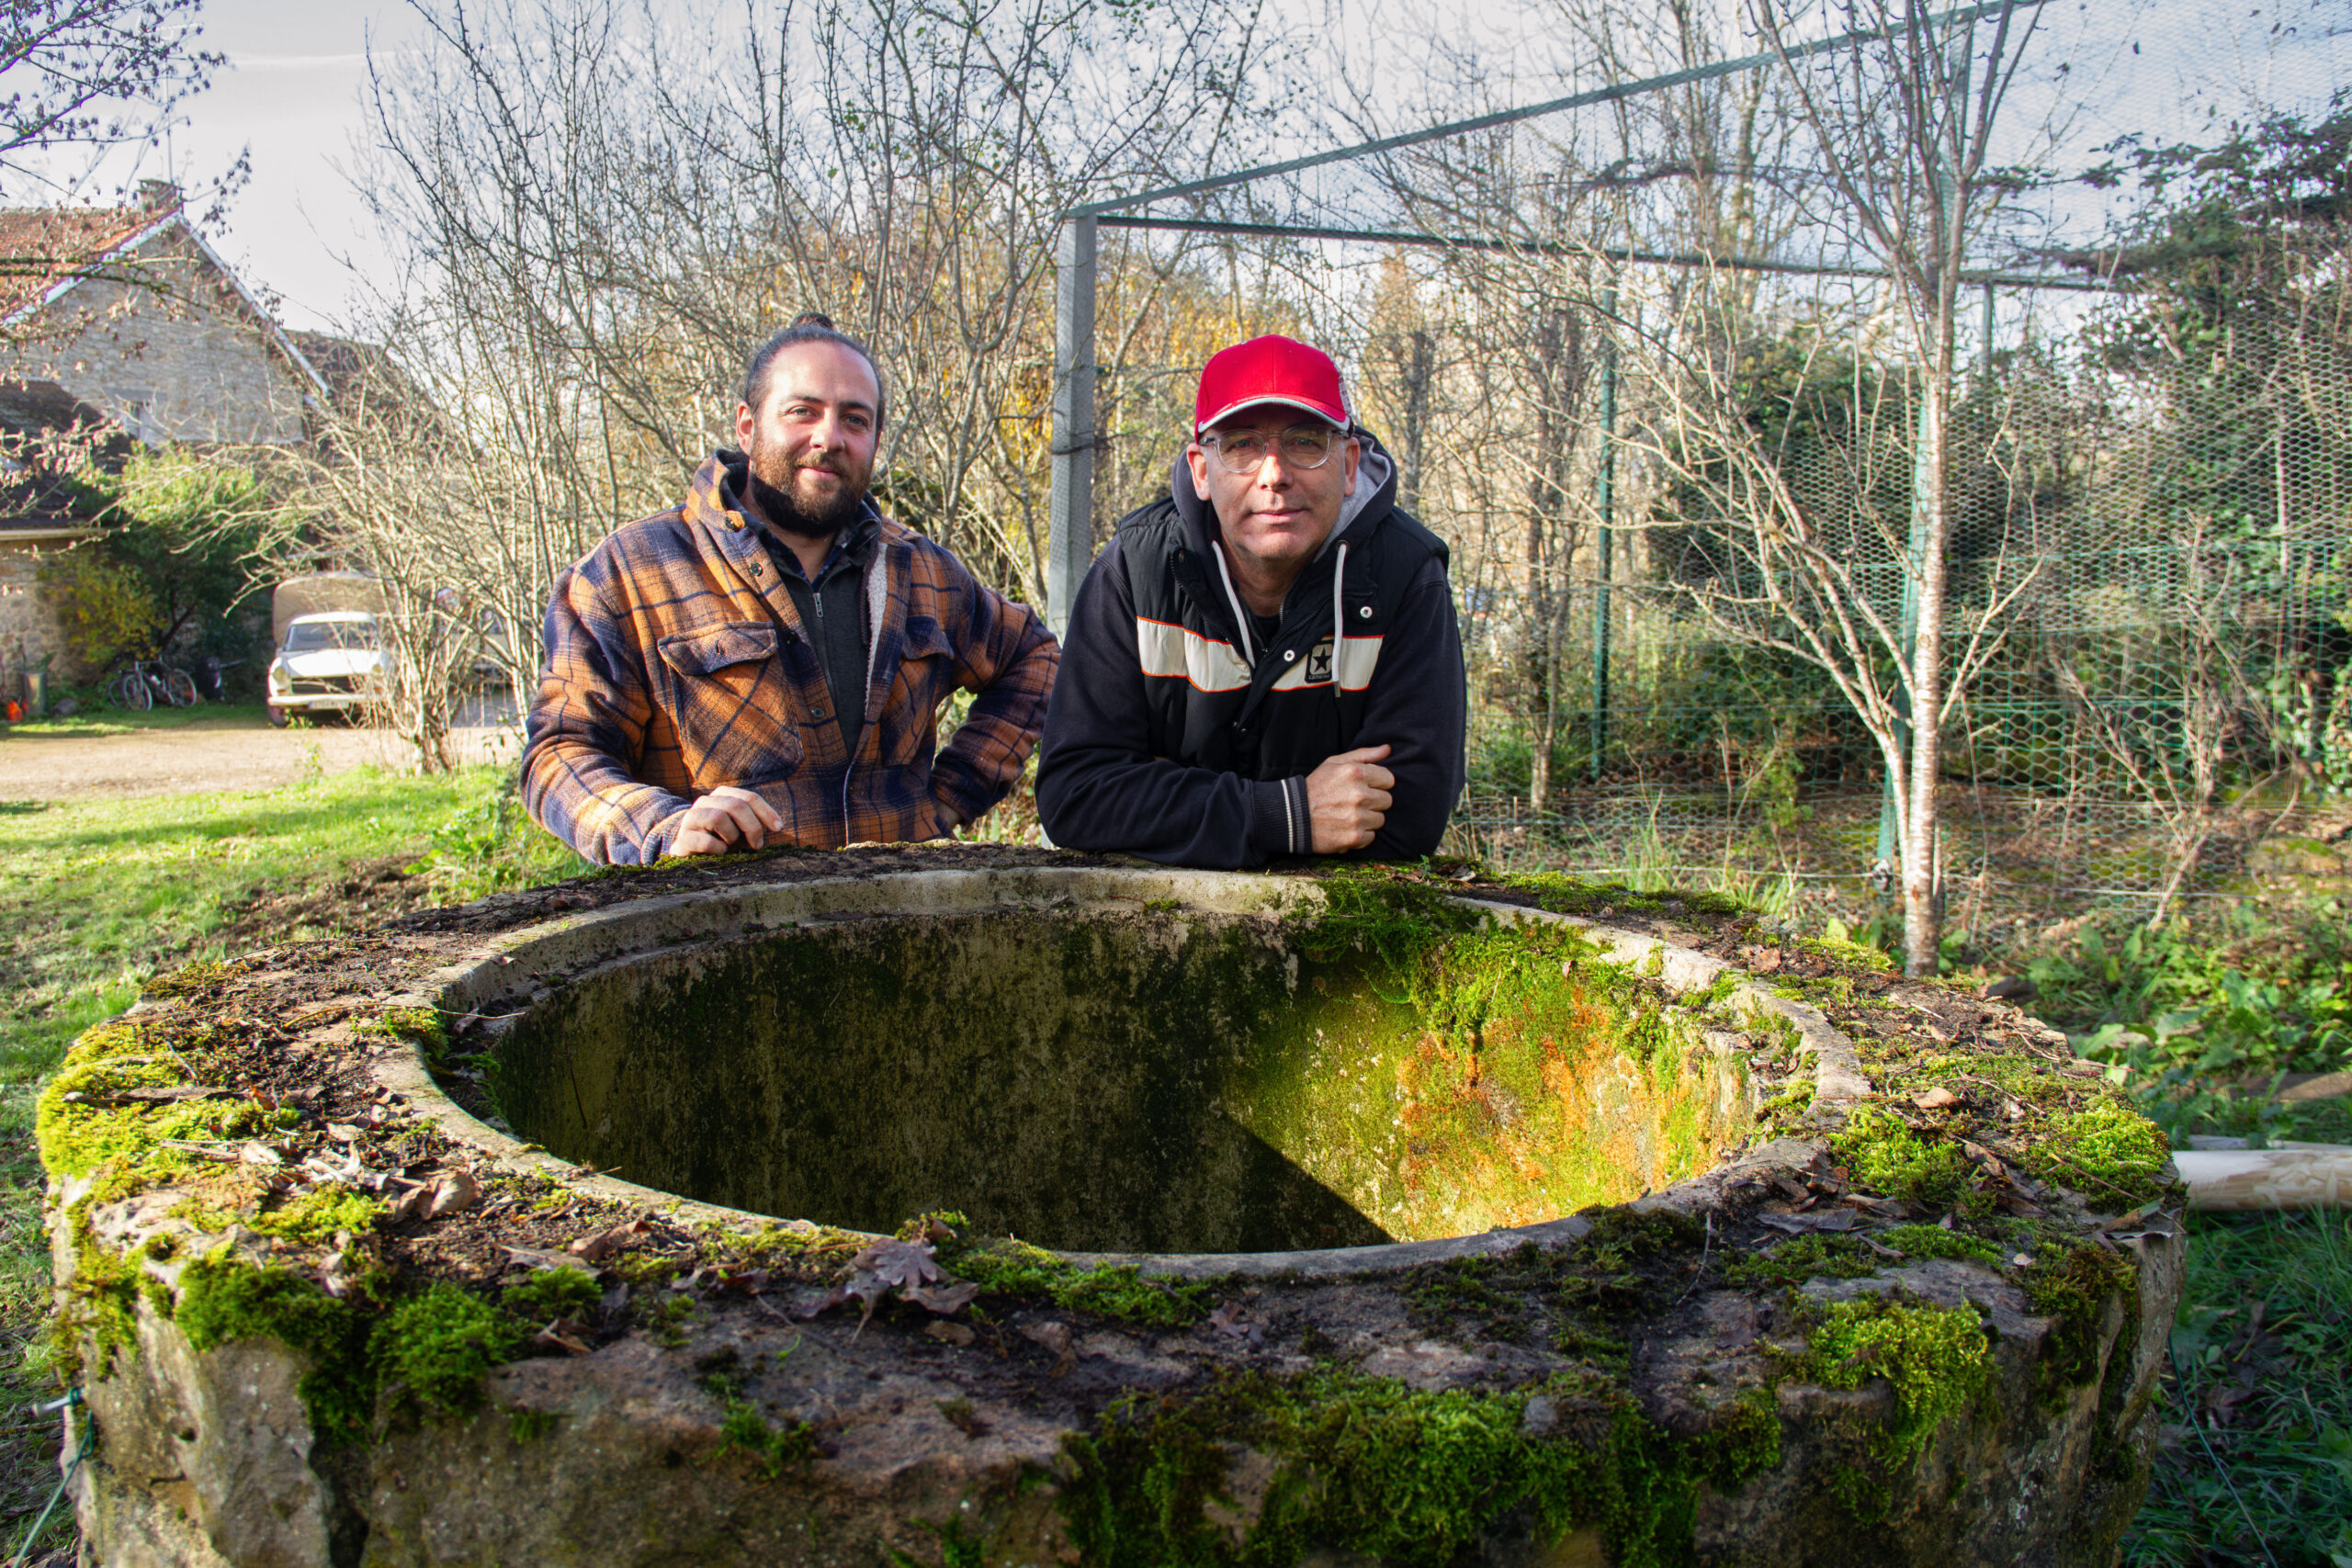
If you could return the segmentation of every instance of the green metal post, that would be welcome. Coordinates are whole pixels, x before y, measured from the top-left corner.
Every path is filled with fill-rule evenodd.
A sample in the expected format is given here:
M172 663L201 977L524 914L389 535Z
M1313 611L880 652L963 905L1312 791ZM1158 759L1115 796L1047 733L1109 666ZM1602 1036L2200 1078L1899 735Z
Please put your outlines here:
M1599 523L1597 582L1594 611L1592 688L1589 742L1591 776L1596 783L1601 778L1609 728L1609 669L1613 532L1613 488L1618 409L1618 361L1612 329L1601 367L1601 405L1602 446L1596 491ZM1612 324L1618 307L1617 285L1612 278L1604 296L1604 314Z
M1980 347L1980 362L1983 379L1988 394L1991 387L1996 317L1996 296L1994 285L1988 281L1983 285L1982 326L1982 340Z

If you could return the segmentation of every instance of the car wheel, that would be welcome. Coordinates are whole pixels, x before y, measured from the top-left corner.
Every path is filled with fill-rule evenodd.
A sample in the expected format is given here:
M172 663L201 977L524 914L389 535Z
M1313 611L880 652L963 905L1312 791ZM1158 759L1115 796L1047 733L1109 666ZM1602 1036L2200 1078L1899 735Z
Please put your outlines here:
M270 724L276 728L286 728L289 721L289 714L288 709L273 705L266 705L266 715Z

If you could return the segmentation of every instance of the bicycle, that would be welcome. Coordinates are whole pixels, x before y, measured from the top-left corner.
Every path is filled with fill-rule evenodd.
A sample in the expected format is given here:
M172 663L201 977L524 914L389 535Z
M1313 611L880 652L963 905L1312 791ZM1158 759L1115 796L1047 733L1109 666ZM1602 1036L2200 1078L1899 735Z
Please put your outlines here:
M103 689L109 705L127 711L144 712L153 709L158 696L172 707L187 707L201 700L191 676L187 671L158 661L132 659L128 669L117 672Z

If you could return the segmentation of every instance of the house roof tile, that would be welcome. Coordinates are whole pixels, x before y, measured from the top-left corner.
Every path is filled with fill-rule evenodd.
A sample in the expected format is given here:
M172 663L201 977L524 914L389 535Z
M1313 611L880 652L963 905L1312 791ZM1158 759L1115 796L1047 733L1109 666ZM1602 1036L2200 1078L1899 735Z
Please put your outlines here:
M0 210L0 318L9 317L41 299L51 288L97 266L127 243L152 227L167 214L141 209L22 209Z

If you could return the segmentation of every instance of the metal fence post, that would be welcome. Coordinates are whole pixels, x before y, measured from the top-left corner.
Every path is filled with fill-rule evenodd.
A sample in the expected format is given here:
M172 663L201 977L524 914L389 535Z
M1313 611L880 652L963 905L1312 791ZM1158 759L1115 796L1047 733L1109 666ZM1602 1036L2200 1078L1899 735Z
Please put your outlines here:
M1091 214L1066 217L1059 231L1057 254L1055 369L1051 446L1051 485L1046 608L1048 624L1057 637L1066 633L1076 594L1092 558L1092 487L1094 446L1096 255L1097 220Z
M1611 637L1611 587L1612 570L1614 469L1616 458L1618 406L1618 362L1613 326L1618 306L1617 284L1612 276L1606 293L1603 310L1612 330L1602 364L1601 396L1602 447L1595 489L1599 522L1597 576L1593 622L1592 700L1589 727L1590 776L1596 783L1602 779L1610 724L1609 663Z

